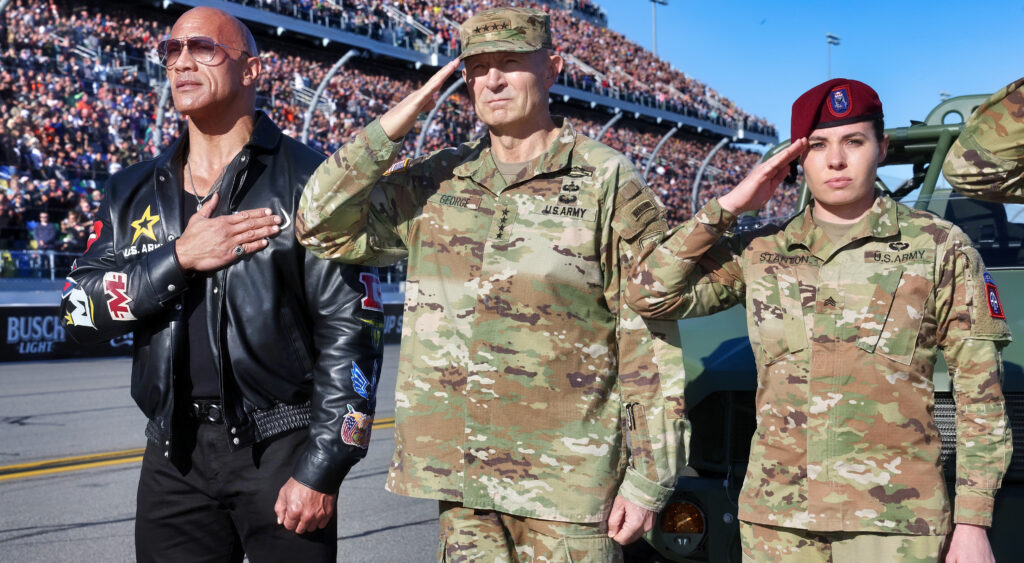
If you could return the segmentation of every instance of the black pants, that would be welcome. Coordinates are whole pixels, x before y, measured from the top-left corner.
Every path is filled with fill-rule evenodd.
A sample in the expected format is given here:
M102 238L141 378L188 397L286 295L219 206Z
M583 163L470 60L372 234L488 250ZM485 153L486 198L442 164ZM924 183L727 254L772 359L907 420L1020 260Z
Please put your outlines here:
M184 474L163 456L162 450L150 441L145 451L138 490L135 534L137 561L142 562L241 562L245 554L252 563L288 561L335 561L337 549L336 517L323 529L299 535L277 524L274 506L280 489L291 475L295 462L309 438L305 428L285 434L252 447L231 452L229 446L230 436L223 424L200 424L196 427L195 442L191 456L191 466Z

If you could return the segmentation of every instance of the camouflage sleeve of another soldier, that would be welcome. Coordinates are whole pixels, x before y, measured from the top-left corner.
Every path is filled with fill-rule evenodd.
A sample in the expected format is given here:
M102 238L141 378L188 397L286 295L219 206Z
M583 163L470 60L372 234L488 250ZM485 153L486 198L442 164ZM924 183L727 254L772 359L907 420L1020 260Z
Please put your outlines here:
M688 429L683 398L685 379L678 329L675 322L643 320L625 304L624 293L629 273L644 248L657 245L663 237L667 227L664 208L633 167L620 154L618 159L610 158L603 168L615 168L618 179L612 206L611 227L604 244L605 296L610 308L618 317L617 343L619 388L622 399L623 417L627 424L630 437L630 463L617 495L650 511L659 512L669 500L679 473L685 466Z
M672 230L661 245L646 247L630 275L626 290L626 300L631 308L645 318L676 319L709 315L743 302L746 288L742 267L739 260L742 242L728 232L737 219L735 215L722 208L717 199L712 199L692 218Z
M997 202L1024 202L1024 88L1024 78L1020 78L995 93L978 108L966 122L960 135L948 153L943 168L943 173L952 186L963 194L979 199Z
M938 285L935 289L937 341L943 351L951 376L956 409L957 450L954 523L991 526L995 495L1009 466L1012 453L1012 438L1001 387L1003 368L1000 350L1012 339L993 278L987 273L981 258L969 239L958 227L953 227L936 261Z
M300 242L319 258L362 264L382 266L396 262L408 255L404 237L409 221L421 205L426 192L417 190L407 169L413 164L408 158L394 162L402 141L393 142L384 131L378 119L373 121L317 168L304 189L296 219L295 231Z

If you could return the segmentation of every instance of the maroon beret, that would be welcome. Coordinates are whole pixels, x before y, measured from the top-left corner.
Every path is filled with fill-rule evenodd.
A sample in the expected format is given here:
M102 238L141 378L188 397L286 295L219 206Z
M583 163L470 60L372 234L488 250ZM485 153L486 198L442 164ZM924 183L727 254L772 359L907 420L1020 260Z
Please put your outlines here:
M835 78L827 81L812 88L800 96L792 105L791 130L791 142L810 135L814 129L838 126L883 118L882 105L876 92L869 86L859 81L841 78Z

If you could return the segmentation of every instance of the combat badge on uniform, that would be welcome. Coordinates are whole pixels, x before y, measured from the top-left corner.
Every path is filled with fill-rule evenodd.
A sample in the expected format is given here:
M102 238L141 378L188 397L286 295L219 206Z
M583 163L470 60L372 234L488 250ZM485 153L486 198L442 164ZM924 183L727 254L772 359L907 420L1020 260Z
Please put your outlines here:
M994 280L988 272L984 272L984 279L986 287L987 298L990 314L994 318L1005 319L1005 313L1002 308L996 285L995 286Z

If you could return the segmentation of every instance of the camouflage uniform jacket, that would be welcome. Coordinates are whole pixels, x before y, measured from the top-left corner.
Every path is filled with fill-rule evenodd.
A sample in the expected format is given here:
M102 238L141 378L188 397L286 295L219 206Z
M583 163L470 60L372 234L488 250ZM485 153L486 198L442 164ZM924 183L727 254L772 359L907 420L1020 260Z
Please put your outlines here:
M990 526L994 496L1011 459L1012 445L1000 383L1002 366L999 349L1011 339L999 305L990 311L984 264L961 229L926 212L915 211L879 194L869 214L834 245L806 210L783 226L771 226L738 236L725 234L736 219L714 201L677 229L632 272L626 301L646 317L688 317L708 315L740 303L746 306L750 340L757 363L756 428L740 500L739 517L748 522L818 531L885 532L907 534L943 534L949 531L949 502L940 460L940 436L933 418L933 365L941 347L951 374L956 404L957 466L955 522Z
M1024 88L1024 78L1020 78L995 93L978 108L967 121L959 137L948 153L943 168L943 173L952 186L966 195L980 199L997 202L1024 202Z
M556 141L509 186L495 168L488 137L391 166L400 144L390 141L376 120L324 163L307 184L296 221L301 242L322 258L382 266L408 256L405 309L396 396L396 451L386 486L398 494L462 502L466 506L552 520L594 523L605 518L615 494L656 511L666 503L684 459L683 367L675 322L646 323L621 300L626 278L642 245L659 242L666 229L663 209L622 154L574 132L567 119Z

